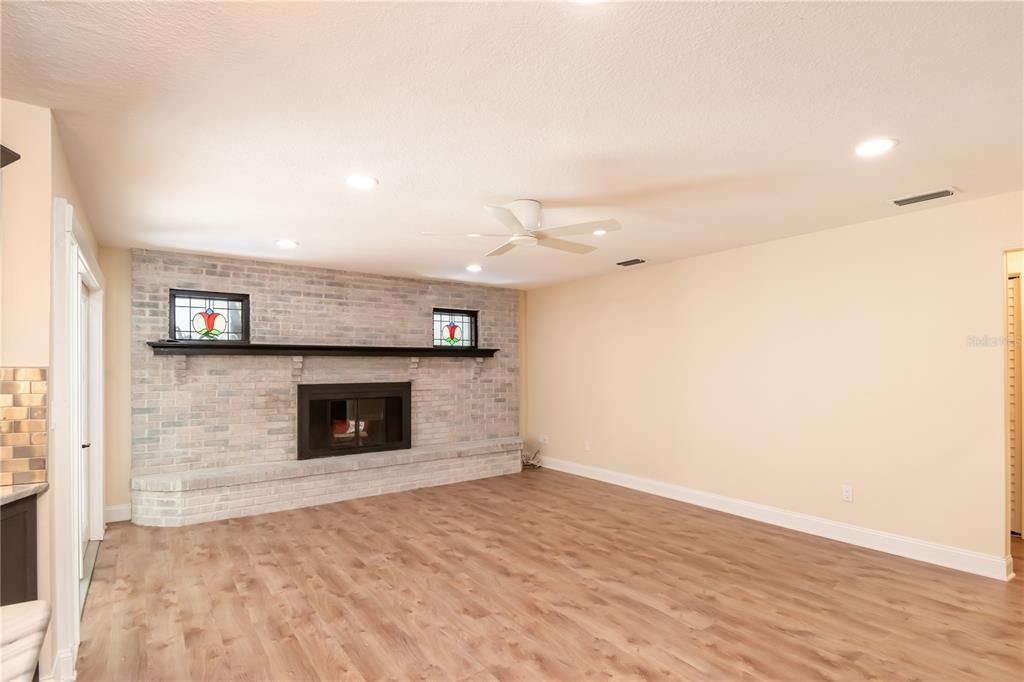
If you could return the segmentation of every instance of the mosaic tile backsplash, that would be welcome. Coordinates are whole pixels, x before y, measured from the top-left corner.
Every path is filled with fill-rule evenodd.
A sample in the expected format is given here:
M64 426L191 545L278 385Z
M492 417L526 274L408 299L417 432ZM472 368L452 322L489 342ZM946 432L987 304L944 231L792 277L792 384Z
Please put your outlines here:
M41 482L46 481L48 424L47 419L47 370L43 368L5 368L0 368L0 485Z

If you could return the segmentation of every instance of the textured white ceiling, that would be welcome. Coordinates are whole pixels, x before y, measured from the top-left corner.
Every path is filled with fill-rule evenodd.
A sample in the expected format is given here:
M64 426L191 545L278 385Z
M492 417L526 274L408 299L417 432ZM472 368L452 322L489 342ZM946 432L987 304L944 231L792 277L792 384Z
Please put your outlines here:
M1022 4L1014 3L595 4L92 3L16 2L3 2L3 95L53 108L88 211L102 243L241 255L367 271L529 286L613 270L615 261L635 256L660 261L896 214L888 199L952 185L964 190L958 201L1017 188L1022 185ZM578 238L601 246L587 257L525 247L498 258L482 258L497 243L466 238L430 239L419 233L496 231L481 205L535 197L551 207L541 219L547 225L610 217L622 221L622 232ZM853 146L874 134L903 141L890 156L869 161L853 156ZM347 190L343 178L354 170L380 176L380 188L367 194ZM302 242L293 253L274 248L279 237ZM480 275L464 272L470 261L485 265Z

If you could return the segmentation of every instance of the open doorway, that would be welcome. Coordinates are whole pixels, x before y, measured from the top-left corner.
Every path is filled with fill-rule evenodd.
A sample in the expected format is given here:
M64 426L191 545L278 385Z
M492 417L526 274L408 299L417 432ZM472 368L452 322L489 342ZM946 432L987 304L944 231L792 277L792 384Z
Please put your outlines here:
M102 365L101 346L101 305L97 302L103 291L84 254L79 254L77 316L72 323L77 327L71 336L72 343L78 345L72 357L77 366L73 370L74 400L77 404L78 458L77 474L78 522L78 544L80 549L79 574L79 615L83 611L100 542L103 536L102 497L102 460L96 461L102 454L101 443L94 441L93 435L101 428L102 394L97 394L95 387L101 380Z
M1024 344L1024 320L1022 316L1022 274L1024 270L1024 249L1005 253L1005 277L1006 419L1007 469L1010 547L1014 562L1014 571L1024 575L1024 541L1021 536L1024 529L1024 439Z

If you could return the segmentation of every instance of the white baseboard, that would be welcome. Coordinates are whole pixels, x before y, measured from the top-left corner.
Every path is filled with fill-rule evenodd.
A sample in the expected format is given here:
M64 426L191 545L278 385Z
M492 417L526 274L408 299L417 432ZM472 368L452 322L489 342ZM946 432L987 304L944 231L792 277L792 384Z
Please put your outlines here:
M74 664L74 658L70 650L62 650L57 653L54 659L50 674L48 675L40 675L40 682L73 682L76 678L76 672Z
M774 525L846 543L995 579L1006 581L1014 578L1012 557L986 554L862 527L667 483L555 458L543 457L543 467L581 476Z
M104 518L107 523L126 521L131 519L131 504L123 504L121 505L112 505L105 508Z

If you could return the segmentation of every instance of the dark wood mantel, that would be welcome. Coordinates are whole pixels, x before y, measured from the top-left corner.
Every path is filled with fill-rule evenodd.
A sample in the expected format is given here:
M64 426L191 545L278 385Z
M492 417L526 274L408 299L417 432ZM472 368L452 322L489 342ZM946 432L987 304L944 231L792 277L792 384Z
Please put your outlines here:
M258 355L297 356L428 357L460 357L481 358L492 357L500 349L470 348L401 347L375 346L349 346L306 344L282 344L238 343L211 341L171 341L161 340L146 342L152 349L155 355Z

